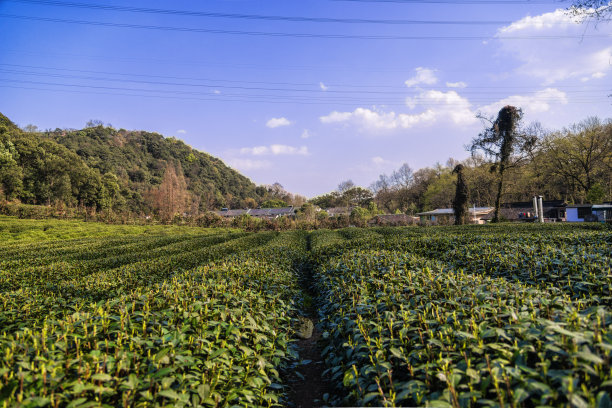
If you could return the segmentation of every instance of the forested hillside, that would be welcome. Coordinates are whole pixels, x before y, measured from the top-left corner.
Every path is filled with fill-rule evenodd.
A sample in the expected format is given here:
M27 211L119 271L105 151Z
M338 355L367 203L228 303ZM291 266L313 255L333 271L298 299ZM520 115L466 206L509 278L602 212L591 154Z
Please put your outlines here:
M5 116L0 113L0 199L17 200L29 204L63 204L67 206L83 206L98 210L128 211L144 214L163 211L169 198L176 201L174 210L192 211L196 212L226 206L240 207L261 202L267 195L266 187L258 187L247 178L227 166L219 159L193 149L181 141L174 138L165 138L160 134L141 131L118 130L100 125L78 130L57 129L53 131L37 132L24 132ZM165 194L164 187L171 189L172 197Z

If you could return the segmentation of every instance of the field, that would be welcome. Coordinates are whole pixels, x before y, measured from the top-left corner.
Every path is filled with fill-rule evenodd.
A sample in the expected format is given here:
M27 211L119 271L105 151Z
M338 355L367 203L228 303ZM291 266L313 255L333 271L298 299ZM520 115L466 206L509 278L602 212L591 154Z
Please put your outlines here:
M471 407L612 406L612 232L603 225L511 225L420 228L385 228L247 233L238 230L156 226L152 227L113 226L73 221L26 221L0 217L0 402L4 406L37 407L144 406L298 406L291 392L292 384L316 362L304 361L296 332L302 315L316 318L322 377L331 387L324 395L313 395L317 405Z

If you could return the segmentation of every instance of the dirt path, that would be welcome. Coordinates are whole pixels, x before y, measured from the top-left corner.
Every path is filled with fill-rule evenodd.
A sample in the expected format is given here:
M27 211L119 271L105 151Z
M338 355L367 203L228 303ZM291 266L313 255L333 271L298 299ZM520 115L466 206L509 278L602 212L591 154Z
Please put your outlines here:
M296 408L301 408L320 407L324 406L323 395L330 392L329 383L322 378L322 373L326 369L318 345L318 341L321 335L320 331L316 328L317 320L311 317L315 326L312 337L297 342L298 350L301 360L310 360L309 364L298 366L297 371L304 377L303 381L296 376L291 383L291 390L289 398Z
M299 265L300 275L300 286L309 299L307 303L305 313L306 317L310 319L314 325L312 336L307 339L302 339L297 342L297 347L299 355L301 361L309 361L308 363L297 367L296 369L303 377L303 379L296 375L291 373L289 400L294 408L302 408L321 407L325 406L323 395L332 393L332 388L322 375L325 370L325 364L321 354L321 349L319 341L321 337L321 331L317 328L318 318L318 312L316 304L317 293L313 283L313 265L309 263L304 263ZM310 235L307 239L308 252L311 250Z

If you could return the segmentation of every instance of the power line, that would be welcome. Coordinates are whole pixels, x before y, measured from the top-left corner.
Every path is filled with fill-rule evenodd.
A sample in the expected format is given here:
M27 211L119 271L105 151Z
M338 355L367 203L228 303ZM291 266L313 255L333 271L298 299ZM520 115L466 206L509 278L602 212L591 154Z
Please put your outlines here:
M370 3L390 3L413 4L448 4L471 5L538 5L555 4L566 3L566 0L331 0L334 1L359 2Z
M447 41L470 40L490 40L495 38L490 36L411 36L340 34L298 33L249 31L213 29L186 27L147 25L80 20L19 15L0 13L0 17L25 20L84 25L107 27L182 32L235 35L262 36L304 38L342 39L377 40L436 40ZM534 36L504 36L503 40L544 40L559 39L610 38L612 35L556 35Z
M310 88L297 88L277 87L230 85L225 85L216 83L176 82L172 82L93 76L88 76L69 74L50 73L0 68L0 73L6 73L30 76L84 80L155 85L179 87L204 88L214 90L222 89L252 91L277 92L290 92L320 94L324 93L333 95L352 94L370 94L386 96L391 96L395 95L408 96L413 90L407 88L399 90L400 86L390 87L394 90L372 90L375 86L368 87L368 89L328 89L324 91L314 84L300 84L312 87ZM484 94L490 94L494 91L488 91L486 87L480 89L476 88L461 91L465 95ZM601 88L596 88L592 90L582 89L577 90L569 90L564 92L569 93L597 93L601 92ZM206 79L190 78L196 81L205 81L210 82L210 79ZM178 78L176 77L152 76L156 78ZM115 75L126 75L124 74L110 73L106 72L106 74ZM539 91L528 91L527 94L537 93ZM231 81L233 83L247 83L249 82ZM83 71L85 72L102 73L99 71ZM259 84L270 84L265 82L256 82ZM147 75L136 75L142 77L150 77ZM5 65L14 65L12 64L0 64L0 66ZM65 70L81 72L80 70ZM294 85L289 83L284 83L284 85ZM501 89L515 89L506 87ZM494 88L496 93L500 91ZM270 83L276 85L279 83ZM427 90L434 90L430 88Z
M188 10L164 9L141 7L122 6L103 4L83 3L48 0L5 0L11 2L51 6L98 10L122 12L173 15L195 17L235 19L274 21L328 23L353 24L410 25L497 25L510 24L512 21L482 21L478 20L462 21L440 20L423 20L387 19L343 18L317 17L291 16L265 15L243 14L211 12Z
M358 105L399 106L406 107L405 103L388 103L387 101L362 98L346 97L327 98L298 95L244 94L222 94L211 97L209 93L205 93L194 91L158 90L135 88L115 87L100 85L90 85L7 79L0 86L27 89L21 85L9 86L6 82L18 84L37 85L60 87L62 91L87 89L89 91L83 93L96 93L90 91L113 91L105 94L112 94L150 98L162 98L194 100L275 103L286 103L324 105L336 105L353 106ZM433 101L420 97L414 97L414 101L425 106L454 106L467 107L472 103L490 103L492 98L473 98L465 103L450 103L443 101ZM572 99L572 103L577 102L594 103L607 100L604 96L598 98L594 96L581 96ZM535 97L534 101L549 102L559 102L557 97ZM56 89L34 87L30 89L52 91Z

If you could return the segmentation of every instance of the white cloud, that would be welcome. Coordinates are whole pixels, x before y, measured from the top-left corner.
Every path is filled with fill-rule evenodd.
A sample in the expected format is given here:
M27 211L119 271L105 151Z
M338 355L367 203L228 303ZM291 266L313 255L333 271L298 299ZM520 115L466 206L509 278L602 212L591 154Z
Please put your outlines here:
M498 30L496 37L500 44L500 48L504 58L510 55L517 59L520 65L515 70L520 74L542 79L544 84L550 84L572 78L586 80L599 79L609 74L612 69L610 62L612 55L612 48L609 37L612 33L612 24L599 24L596 30L591 26L579 23L563 9L557 9L556 11L535 16L528 16ZM551 37L547 39L517 39L517 37L535 37ZM573 36L573 38L563 38L568 36Z
M221 91L217 89L216 89L212 91L214 92L213 93L217 95L221 94Z
M377 166L383 165L389 163L389 161L379 156L376 156L371 158L371 162L375 165L379 165Z
M254 147L245 147L240 149L240 153L243 154L256 155L264 155L269 153L269 148L266 146L258 146Z
M311 135L308 129L304 129L301 135L302 140L303 139L307 139L311 137Z
M307 155L309 154L307 146L296 147L284 145L276 144L270 145L270 150L273 155Z
M464 82L461 81L457 82L446 82L446 86L450 88L466 88L467 86L468 85Z
M264 160L257 160L238 158L234 158L229 160L228 161L229 165L233 168L244 171L252 170L256 170L263 169L271 167L271 162Z
M319 85L321 90L326 91L328 90L328 85L327 87L324 83L320 82Z
M342 112L334 111L327 115L320 117L320 121L325 124L338 123L347 123L364 129L377 130L385 130L406 129L422 124L426 125L445 121L461 126L470 125L477 122L472 106L468 99L460 95L455 91L446 92L434 90L421 91L417 96L405 98L407 107L412 110L420 107L421 113L406 113L386 112L376 109L358 108L351 112Z
M239 150L241 154L258 156L267 155L304 155L304 156L309 154L308 149L306 146L297 147L279 144L273 144L269 146L246 147Z
M435 117L434 113L428 110L418 114L410 114L390 112L385 112L374 109L362 108L358 108L351 112L343 112L333 111L328 115L320 117L320 121L325 124L348 122L359 127L372 130L391 130L403 128L404 129L410 128L420 123L432 121Z
M606 76L606 74L602 72L596 72L588 76L587 76L580 78L581 83L582 82L586 82L594 79L598 79L602 78Z
M183 129L180 129L175 132L178 134L186 134L187 132L187 131Z
M319 118L323 124L341 124L353 126L363 131L377 132L411 128L418 125L427 126L437 124L449 124L455 127L468 127L478 123L477 113L495 116L504 105L512 105L522 108L527 116L550 111L561 105L566 105L570 102L566 93L556 88L549 87L529 94L508 96L488 105L474 106L469 99L461 95L456 91L423 90L414 96L406 98L406 107L412 111L419 110L414 113L402 113L391 111L384 111L377 108L357 108L351 112L334 111L325 116ZM378 156L372 158L372 164L382 164L382 158Z
M527 114L540 113L549 111L555 105L566 105L568 102L567 95L563 92L554 88L547 88L528 95L513 95L488 105L479 108L480 111L488 115L496 115L503 106L510 105L520 107Z
M411 78L405 81L405 85L408 87L416 86L421 84L430 85L436 84L438 80L435 74L435 71L431 69L421 67L415 68L415 75Z
M467 98L461 96L455 91L450 91L446 92L434 90L429 90L420 93L417 97L410 97L406 99L406 103L409 108L413 109L418 106L427 108L433 112L437 120L446 120L450 119L455 125L469 125L475 123L477 120L472 109L472 105Z
M279 117L281 118L272 118L267 121L266 126L270 128L275 128L284 126L288 126L292 124L292 122L288 120L288 119L284 117Z

